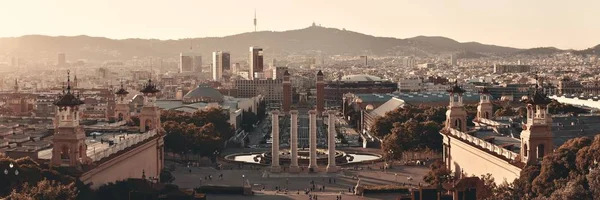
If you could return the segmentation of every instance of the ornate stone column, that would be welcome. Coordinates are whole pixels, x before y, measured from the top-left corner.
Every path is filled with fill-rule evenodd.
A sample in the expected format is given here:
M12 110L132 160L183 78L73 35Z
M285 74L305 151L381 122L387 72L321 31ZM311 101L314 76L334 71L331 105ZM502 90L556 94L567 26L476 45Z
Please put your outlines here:
M335 141L336 136L335 123L336 116L335 118L335 111L331 110L329 111L328 112L328 164L327 169L326 167L327 172L337 172L337 167L335 161L336 151L335 149L336 145Z
M289 170L289 172L299 172L298 159L298 153L297 149L298 143L298 110L291 110L290 112L291 118L290 122L291 126L290 133L290 144L291 158L291 162Z
M315 173L318 169L317 160L316 148L317 150L317 123L316 125L317 111L315 110L310 110L309 113L309 123L310 121L309 130L309 138L310 158L309 169L312 169Z
M271 171L274 172L280 172L281 168L279 164L279 110L275 110L271 112L272 116L272 152Z

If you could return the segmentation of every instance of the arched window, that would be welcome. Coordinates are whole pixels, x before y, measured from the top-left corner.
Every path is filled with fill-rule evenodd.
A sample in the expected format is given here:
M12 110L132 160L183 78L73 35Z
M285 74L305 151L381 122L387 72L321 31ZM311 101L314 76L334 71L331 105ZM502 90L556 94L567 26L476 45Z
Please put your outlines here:
M524 144L523 150L523 154L526 158L528 155L528 145L526 144Z
M60 153L61 159L69 159L70 155L69 157L70 151L67 145L63 145L61 148L61 152Z
M455 122L455 128L460 131L464 131L462 129L462 121L460 119L456 119Z
M545 151L544 153L544 148L545 148L544 144L539 144L537 147L537 158L539 159L543 158Z
M84 158L86 153L86 150L83 145L80 145L79 150L79 158Z
M150 128L154 127L152 125L152 121L149 119L148 118L145 122L145 125L146 131L150 130Z

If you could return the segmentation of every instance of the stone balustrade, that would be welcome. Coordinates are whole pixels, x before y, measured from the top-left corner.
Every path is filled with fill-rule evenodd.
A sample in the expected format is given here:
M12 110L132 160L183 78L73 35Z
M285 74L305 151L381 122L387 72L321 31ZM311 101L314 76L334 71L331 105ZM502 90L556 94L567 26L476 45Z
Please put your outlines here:
M535 118L531 119L528 119L527 122L529 124L545 124L549 121L547 119L541 118Z
M492 126L508 126L508 124L502 123L497 121L484 118L478 118L477 121L484 124Z
M145 133L135 135L127 138L103 150L95 152L94 153L90 158L94 161L98 161L113 154L123 150L129 147L145 140L156 135L158 133L157 130L152 130Z
M507 159L514 160L516 157L517 155L518 154L509 150L481 139L470 135L452 128L448 128L448 132L452 135L456 137L464 140L483 148L502 156Z

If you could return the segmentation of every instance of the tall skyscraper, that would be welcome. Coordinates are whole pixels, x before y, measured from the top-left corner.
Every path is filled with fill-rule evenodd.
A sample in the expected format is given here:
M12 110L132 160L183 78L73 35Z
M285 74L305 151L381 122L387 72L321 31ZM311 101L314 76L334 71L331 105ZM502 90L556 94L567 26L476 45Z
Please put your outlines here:
M277 59L273 58L270 64L271 69L272 68L275 68L276 66L276 60Z
M65 53L58 53L57 64L57 66L65 66L66 64L66 57Z
M193 59L191 55L187 55L183 53L181 53L180 56L179 71L180 73L187 72L192 72L193 70Z
M231 68L230 53L228 52L221 52L222 68L224 70L231 70Z
M226 61L228 65L229 63L229 53L224 52L220 51L216 51L218 52L213 52L212 57L212 69L213 81L220 81L222 78L224 68L224 64ZM227 61L224 60L227 59Z
M259 72L257 73L263 72L263 49L258 47L250 47L249 50L249 62L250 66L249 67L250 75L249 79L254 80L254 78L257 72Z
M198 55L196 55L195 57L194 55L193 64L193 71L198 72L202 72L202 56Z
M231 67L231 71L233 74L237 74L240 69L240 64L238 63L234 63Z

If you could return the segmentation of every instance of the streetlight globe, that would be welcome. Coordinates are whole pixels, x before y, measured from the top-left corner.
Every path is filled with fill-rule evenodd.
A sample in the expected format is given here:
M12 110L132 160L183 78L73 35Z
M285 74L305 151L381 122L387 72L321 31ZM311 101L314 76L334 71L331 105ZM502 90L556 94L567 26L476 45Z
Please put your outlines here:
M6 168L4 171L5 176L6 175L8 174L8 170Z
M13 164L11 162L9 165L10 168L13 168Z
M19 171L17 170L15 170L15 175L18 175L19 173Z

